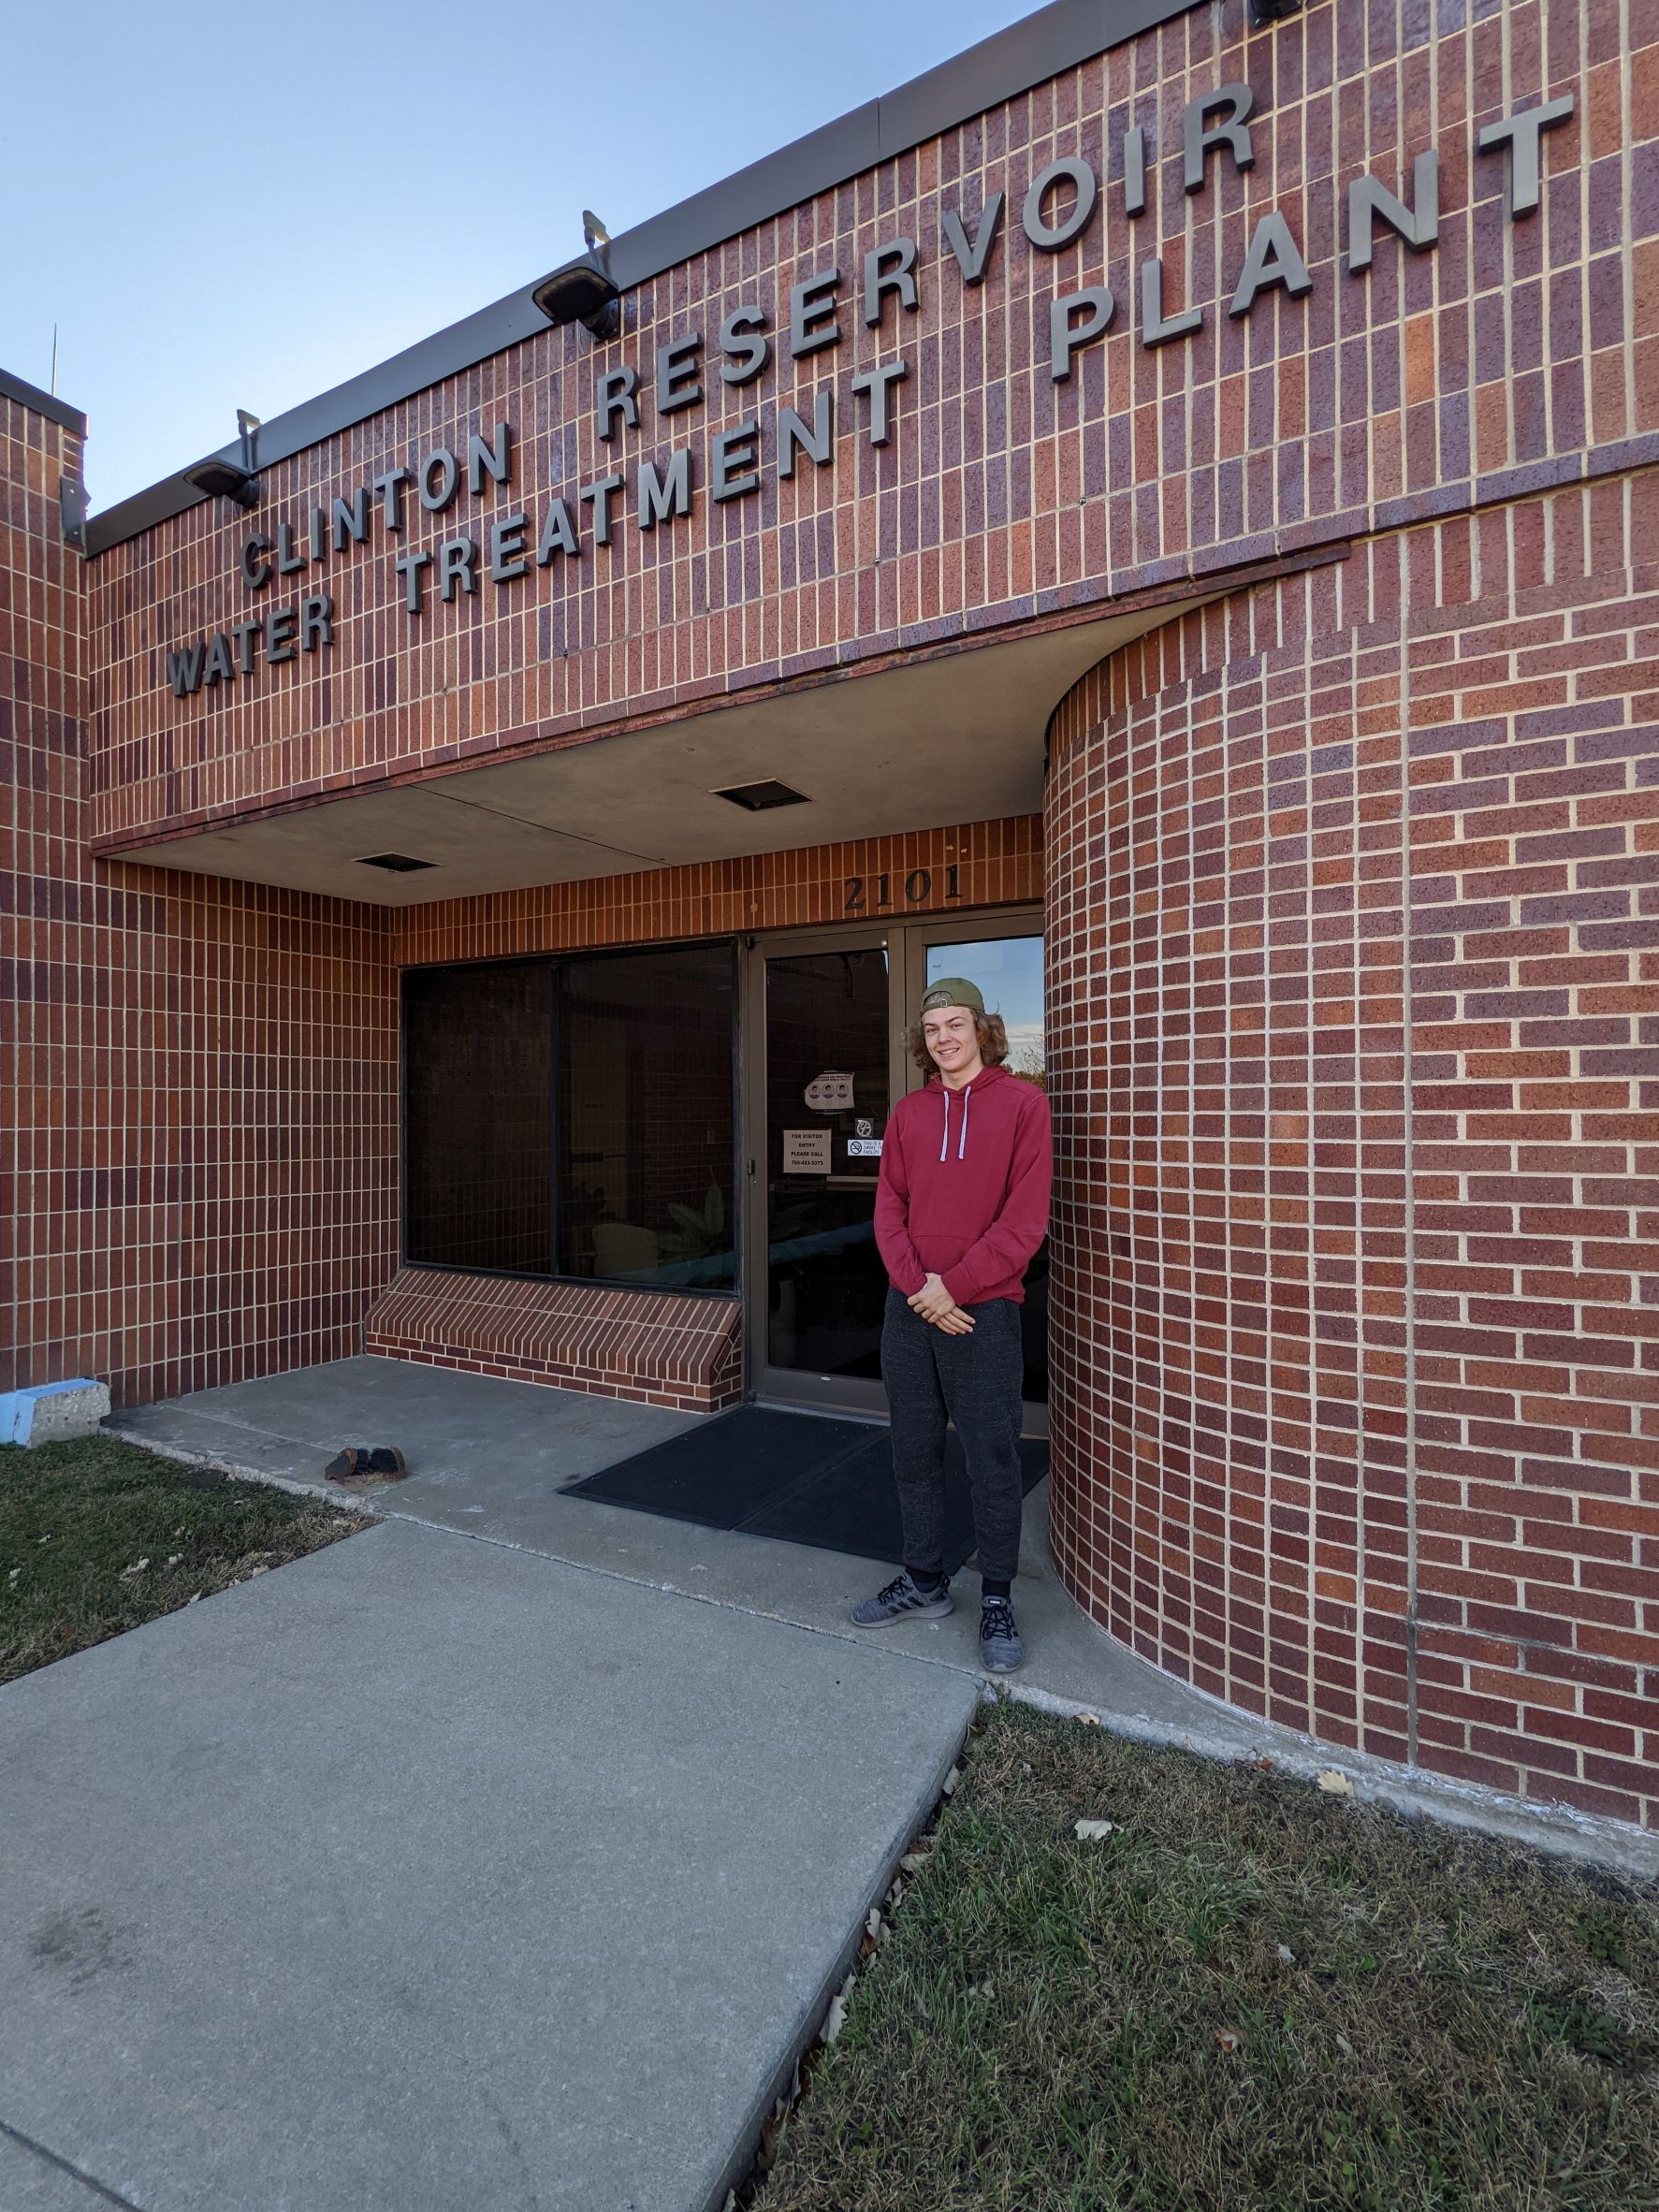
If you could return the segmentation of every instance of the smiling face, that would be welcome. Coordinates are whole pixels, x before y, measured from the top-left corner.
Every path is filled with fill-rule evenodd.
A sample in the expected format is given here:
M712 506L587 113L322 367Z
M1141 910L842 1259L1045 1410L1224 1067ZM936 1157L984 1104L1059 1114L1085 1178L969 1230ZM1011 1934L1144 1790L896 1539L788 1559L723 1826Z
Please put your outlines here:
M971 1081L981 1071L982 1065L974 1012L966 1007L942 1007L924 1013L922 1023L924 1041L947 1084L955 1088Z

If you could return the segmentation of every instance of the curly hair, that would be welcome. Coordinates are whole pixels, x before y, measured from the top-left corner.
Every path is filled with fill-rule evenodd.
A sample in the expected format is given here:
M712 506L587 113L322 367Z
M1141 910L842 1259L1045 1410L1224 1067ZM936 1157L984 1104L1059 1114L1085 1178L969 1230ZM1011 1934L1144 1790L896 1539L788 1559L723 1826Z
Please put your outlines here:
M1010 1050L1004 1021L998 1013L986 1014L974 1010L975 1029L982 1059L987 1067L999 1065L1006 1061ZM922 1020L917 1019L907 1031L907 1047L913 1061L927 1078L941 1072L926 1046Z

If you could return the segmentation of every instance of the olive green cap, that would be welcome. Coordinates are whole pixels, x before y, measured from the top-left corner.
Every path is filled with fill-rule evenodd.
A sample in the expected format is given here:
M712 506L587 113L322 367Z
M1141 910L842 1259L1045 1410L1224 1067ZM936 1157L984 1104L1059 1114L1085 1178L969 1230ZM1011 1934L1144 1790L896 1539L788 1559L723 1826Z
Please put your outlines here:
M923 1012L949 1007L964 1007L983 1015L985 1010L982 996L977 985L968 979L959 977L945 977L930 984L924 992L921 1003Z

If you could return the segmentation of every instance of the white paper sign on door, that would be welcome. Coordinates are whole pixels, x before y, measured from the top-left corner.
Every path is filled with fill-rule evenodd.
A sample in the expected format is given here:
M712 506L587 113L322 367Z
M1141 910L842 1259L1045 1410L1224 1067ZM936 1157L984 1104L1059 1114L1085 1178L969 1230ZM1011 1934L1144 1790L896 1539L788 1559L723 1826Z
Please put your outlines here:
M829 1174L832 1165L832 1132L825 1127L805 1129L786 1129L782 1131L782 1171L787 1174Z
M822 1071L807 1085L804 1094L805 1103L815 1112L838 1113L851 1108L854 1096L854 1070L830 1069Z

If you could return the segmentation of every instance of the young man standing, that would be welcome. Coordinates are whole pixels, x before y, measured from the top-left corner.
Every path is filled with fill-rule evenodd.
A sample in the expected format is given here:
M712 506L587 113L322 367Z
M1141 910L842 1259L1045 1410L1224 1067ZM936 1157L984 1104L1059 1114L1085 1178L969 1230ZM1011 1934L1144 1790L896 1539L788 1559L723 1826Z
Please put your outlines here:
M982 1592L980 1637L982 1665L991 1671L1011 1671L1025 1656L1010 1602L1018 1556L1024 1491L1018 1443L1022 1418L1024 1274L1046 1230L1052 1181L1051 1116L1043 1090L1007 1072L1007 1034L999 1016L986 1015L980 989L966 978L947 978L928 986L909 1045L929 1081L899 1100L886 1127L875 1210L875 1234L890 1283L880 1349L904 1539L904 1570L850 1616L860 1626L879 1626L902 1618L937 1619L953 1610L942 1563L946 1418L961 1437L971 1485Z

